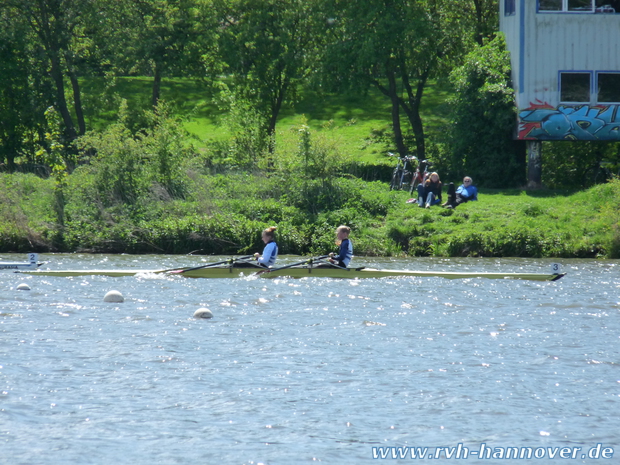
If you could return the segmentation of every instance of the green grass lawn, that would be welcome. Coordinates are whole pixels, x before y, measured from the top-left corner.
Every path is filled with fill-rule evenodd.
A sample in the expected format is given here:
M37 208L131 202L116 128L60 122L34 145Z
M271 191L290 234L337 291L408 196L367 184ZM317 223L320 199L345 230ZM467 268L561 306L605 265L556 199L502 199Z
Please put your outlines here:
M367 94L324 94L309 90L301 90L297 103L283 107L280 114L276 130L277 144L284 149L296 147L298 141L296 131L304 118L313 133L322 134L337 145L340 151L360 161L371 162L384 158L386 150L383 144L374 143L371 136L374 132L391 128L390 101L376 89L370 88ZM195 147L202 148L208 140L226 138L227 132L218 124L223 113L216 100L217 92L205 82L192 79L166 79L162 81L161 98L172 104L177 115L185 120L184 126L190 133ZM119 104L118 97L126 99L129 107L134 113L149 110L151 103L152 79L144 77L116 78L110 86L103 78L89 78L82 83L87 123L88 128L101 129L115 120ZM446 100L450 94L448 84L431 81L425 90L422 107L422 116L428 135L440 131L447 114ZM408 123L403 114L403 129L407 131Z
M612 236L619 240L620 201L617 197L619 183L600 185L583 192L500 190L481 189L478 201L466 203L453 210L436 207L421 209L415 204L406 204L407 193L400 193L401 206L392 211L381 234L387 234L411 254L420 255L424 254L450 256L460 255L503 256L554 256L593 257L602 249L609 250L614 247L610 242Z

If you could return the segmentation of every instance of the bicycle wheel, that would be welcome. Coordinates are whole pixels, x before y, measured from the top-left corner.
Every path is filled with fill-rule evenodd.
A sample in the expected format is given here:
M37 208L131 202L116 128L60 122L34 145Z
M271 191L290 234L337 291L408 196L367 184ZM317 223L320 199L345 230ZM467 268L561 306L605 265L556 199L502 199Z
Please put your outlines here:
M390 185L390 190L396 190L400 189L400 184L402 176L401 170L396 170L393 175Z
M415 176L413 177L410 185L409 195L413 195L414 192L417 192L417 186L420 184L419 179L417 175L413 175Z

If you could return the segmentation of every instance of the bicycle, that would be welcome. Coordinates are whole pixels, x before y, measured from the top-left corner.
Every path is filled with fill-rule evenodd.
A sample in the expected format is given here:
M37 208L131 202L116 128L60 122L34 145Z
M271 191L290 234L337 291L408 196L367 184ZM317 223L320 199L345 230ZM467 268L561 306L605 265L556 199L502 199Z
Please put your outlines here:
M418 164L412 178L409 191L411 196L415 190L416 192L418 184L423 184L429 175L429 169L434 165L427 160L423 160L418 162ZM415 157L412 157L417 161L419 160Z
M390 184L390 190L399 190L403 189L403 186L410 183L408 177L414 173L411 170L411 162L418 159L414 156L407 156L401 157L388 151L388 156L393 157L398 157L397 164L393 172L392 178Z

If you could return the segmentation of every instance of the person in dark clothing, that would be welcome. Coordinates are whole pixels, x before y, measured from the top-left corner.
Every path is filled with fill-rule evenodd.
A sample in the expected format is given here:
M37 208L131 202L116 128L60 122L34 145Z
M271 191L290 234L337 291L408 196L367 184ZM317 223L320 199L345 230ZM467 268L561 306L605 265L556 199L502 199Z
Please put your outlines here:
M435 205L440 203L442 199L442 185L438 173L433 172L425 182L417 186L418 196L418 204L420 208L430 208L431 205Z
M466 176L463 180L463 184L455 190L453 182L448 185L448 200L443 206L447 208L454 208L463 203L470 201L477 201L477 188L473 184L472 177Z

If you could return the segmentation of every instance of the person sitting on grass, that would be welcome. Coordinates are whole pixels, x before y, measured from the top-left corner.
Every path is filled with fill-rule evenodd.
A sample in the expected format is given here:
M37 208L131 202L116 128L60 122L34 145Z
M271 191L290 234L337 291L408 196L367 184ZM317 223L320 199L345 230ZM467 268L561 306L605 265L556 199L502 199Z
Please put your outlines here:
M443 204L444 207L449 208L454 208L463 203L470 201L477 201L477 188L473 184L472 178L468 176L463 178L463 183L455 192L454 184L450 183L448 187L448 198L447 202Z
M442 184L437 172L433 172L423 184L419 184L417 188L418 194L418 204L420 208L430 208L431 205L435 205L440 203L442 199Z

